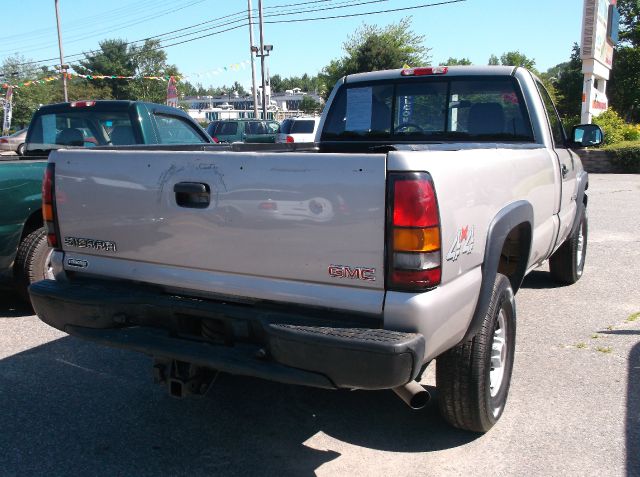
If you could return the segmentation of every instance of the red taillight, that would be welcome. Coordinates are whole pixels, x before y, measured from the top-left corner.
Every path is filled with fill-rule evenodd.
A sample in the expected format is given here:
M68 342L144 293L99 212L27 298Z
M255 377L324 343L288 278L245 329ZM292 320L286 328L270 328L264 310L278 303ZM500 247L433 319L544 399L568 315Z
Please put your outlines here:
M441 281L441 247L439 211L434 187L430 176L422 171L413 173L390 173L388 178L389 190L389 229L387 234L389 242L388 269L388 288L392 290L407 291L420 291L436 287Z
M407 180L396 180L394 186L394 199L393 226L424 227L437 226L439 221L436 201L432 185L429 180L418 180L411 179Z
M77 107L90 107L95 105L95 101L76 101L70 103L70 107L74 108Z
M289 135L286 138L286 143L294 143L295 141L293 137Z
M433 75L446 74L448 71L448 67L444 66L440 66L438 67L420 67L404 69L400 72L402 76L420 76Z
M220 140L216 137L215 136L211 139L213 139L214 143L220 143Z
M8 139L2 138L0 138L0 143L5 144L7 144L9 142Z
M42 188L42 208L43 218L49 246L55 248L59 248L60 244L57 231L56 223L55 202L54 181L55 165L51 163L46 167L43 179Z

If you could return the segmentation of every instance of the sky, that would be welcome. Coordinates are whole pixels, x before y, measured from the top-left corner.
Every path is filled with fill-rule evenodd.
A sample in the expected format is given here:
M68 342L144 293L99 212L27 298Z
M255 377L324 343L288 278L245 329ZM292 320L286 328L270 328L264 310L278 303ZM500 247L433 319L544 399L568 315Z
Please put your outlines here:
M583 0L430 0L263 0L265 20L263 41L274 46L267 60L270 72L284 77L316 74L332 60L344 55L343 44L363 23L385 27L406 17L411 18L413 32L424 36L424 46L430 48L431 64L438 64L451 57L467 57L475 64L487 64L489 57L516 50L535 60L537 69L543 71L569 59L573 43L580 41ZM58 0L65 62L71 64L80 57L74 55L97 48L101 40L119 38L132 41L176 31L162 37L165 45L186 41L165 49L169 59L191 82L211 86L231 85L235 80L247 88L251 86L247 0L112 0L100 3L77 0ZM3 6L3 26L0 30L0 62L17 53L29 60L45 60L41 64L59 63L54 0L23 0ZM260 44L257 23L254 29L254 45ZM257 22L258 0L251 0ZM309 19L346 15L350 17L313 20ZM259 73L259 58L255 64Z

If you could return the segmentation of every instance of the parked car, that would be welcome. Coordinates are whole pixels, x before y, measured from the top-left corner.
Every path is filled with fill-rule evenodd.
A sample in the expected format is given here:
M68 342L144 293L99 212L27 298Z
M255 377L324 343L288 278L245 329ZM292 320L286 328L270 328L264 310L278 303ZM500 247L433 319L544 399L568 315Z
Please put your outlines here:
M212 139L215 135L216 130L218 125L223 121L220 120L214 120L207 126L206 131Z
M93 148L99 146L127 146L141 144L174 144L213 145L203 129L183 111L163 105L130 101L83 101L42 106L34 114L29 131L23 144L25 155L21 160L3 161L0 165L0 231L0 283L13 285L21 295L26 298L29 283L45 278L51 278L49 257L51 253L43 225L41 190L47 155L53 150L61 148Z
M239 119L232 119L228 120L222 120L218 123L212 136L213 140L218 143L222 142L229 143L237 142L254 143L274 143L277 132L279 128L279 122L271 120Z
M276 143L310 142L314 141L315 135L320 121L320 117L295 117L285 119L281 124L276 139Z
M0 137L0 152L4 152L11 151L15 152L19 155L23 155L25 146L25 140L28 128L24 128L10 135Z

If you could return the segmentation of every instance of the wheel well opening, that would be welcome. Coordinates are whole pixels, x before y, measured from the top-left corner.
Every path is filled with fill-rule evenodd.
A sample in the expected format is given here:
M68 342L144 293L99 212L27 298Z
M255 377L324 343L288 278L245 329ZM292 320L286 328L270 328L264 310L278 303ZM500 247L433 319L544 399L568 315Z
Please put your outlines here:
M506 276L510 281L514 294L519 289L525 274L530 251L531 241L531 228L529 223L522 223L511 230L505 239L501 253L498 268L498 272Z
M44 225L42 214L41 210L37 210L30 215L24 225L21 237L21 241L31 233Z

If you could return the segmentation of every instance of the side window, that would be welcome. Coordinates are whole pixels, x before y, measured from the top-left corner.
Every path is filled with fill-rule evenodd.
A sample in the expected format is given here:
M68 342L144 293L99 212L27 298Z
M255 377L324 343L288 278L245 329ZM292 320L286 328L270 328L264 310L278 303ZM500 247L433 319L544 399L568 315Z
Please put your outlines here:
M195 130L193 126L183 119L175 116L170 116L155 114L154 117L157 125L159 140L159 144L184 144L203 143L207 141Z
M236 135L237 133L238 127L238 123L234 122L222 122L218 127L216 131L216 134L221 135Z
M561 121L550 96L544 86L540 83L536 82L537 87L542 99L549 121L554 142L557 147L566 147L566 135Z

